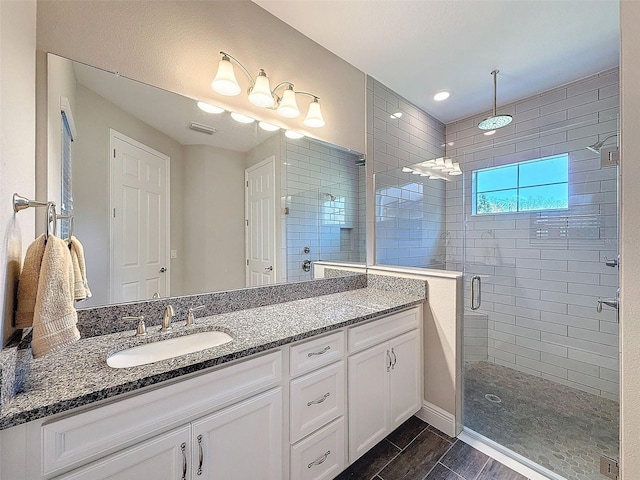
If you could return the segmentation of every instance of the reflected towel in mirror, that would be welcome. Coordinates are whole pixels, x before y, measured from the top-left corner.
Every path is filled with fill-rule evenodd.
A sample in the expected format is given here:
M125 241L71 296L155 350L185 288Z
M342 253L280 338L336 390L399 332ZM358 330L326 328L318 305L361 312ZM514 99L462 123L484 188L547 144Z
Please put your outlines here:
M86 273L86 268L83 247L81 243L75 236L71 236L70 241L70 249L72 261L74 277L74 297L75 301L81 301L91 297L92 294L89 288Z

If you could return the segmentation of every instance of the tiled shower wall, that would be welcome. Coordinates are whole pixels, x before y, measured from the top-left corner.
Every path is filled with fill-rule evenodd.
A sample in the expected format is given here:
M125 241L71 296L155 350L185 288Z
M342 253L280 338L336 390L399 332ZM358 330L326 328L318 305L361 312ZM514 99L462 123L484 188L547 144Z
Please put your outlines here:
M301 266L305 260L319 260L353 262L365 262L364 218L365 206L363 193L365 182L364 166L357 166L359 155L307 139L292 140L283 136L282 151L283 166L282 173L282 182L284 194L284 207L288 207L288 212L285 216L284 238L282 243L286 260L287 281L311 280L313 272L305 272ZM304 253L304 247L309 247L310 253Z
M445 182L441 180L430 180L402 171L402 167L441 157L444 151L444 124L423 112L373 78L367 77L368 159L373 163L369 171L375 175L376 264L437 268L443 268L445 257ZM403 113L399 119L390 116L397 112Z
M447 269L462 270L464 240L463 221L467 219L466 258L468 278L477 273L483 280L481 309L470 317L465 342L466 360L487 360L609 398L618 398L618 327L615 310L605 307L600 315L596 311L597 297L615 297L618 270L604 265L604 257L613 258L617 255L617 173L615 167L601 167L599 156L587 150L587 146L617 131L619 102L618 72L614 69L497 109L514 116L513 122L487 138L476 126L489 112L450 124L446 126L447 156L460 163L465 177L446 185ZM543 239L538 232L543 225L536 213L523 213L471 216L471 172L476 169L525 161L562 153L569 153L569 210L553 212L553 219L567 221L566 237ZM615 145L614 138L606 145Z

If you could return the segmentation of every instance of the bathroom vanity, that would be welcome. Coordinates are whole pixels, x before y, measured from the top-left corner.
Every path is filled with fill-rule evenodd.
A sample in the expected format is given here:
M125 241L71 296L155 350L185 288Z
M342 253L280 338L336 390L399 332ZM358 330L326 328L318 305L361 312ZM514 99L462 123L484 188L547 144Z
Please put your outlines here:
M122 369L108 368L106 358L115 351L154 340L156 327L150 327L150 338L135 337L133 330L85 338L72 347L52 354L47 361L35 359L24 390L2 410L0 438L0 477L4 479L220 479L332 479L419 409L423 402L422 334L424 293L367 287L204 317L187 333L176 319L172 335L219 329L231 335L231 343L151 364Z

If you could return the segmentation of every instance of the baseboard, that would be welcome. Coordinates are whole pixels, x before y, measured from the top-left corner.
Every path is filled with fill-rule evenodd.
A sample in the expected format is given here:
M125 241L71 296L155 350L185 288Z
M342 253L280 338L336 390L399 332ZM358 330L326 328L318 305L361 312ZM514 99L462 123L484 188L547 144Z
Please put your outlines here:
M531 480L565 480L563 477L545 468L493 441L467 428L457 437L477 450L478 450Z
M424 401L423 407L416 414L416 416L446 434L452 437L456 436L455 428L456 424L454 415L429 402Z

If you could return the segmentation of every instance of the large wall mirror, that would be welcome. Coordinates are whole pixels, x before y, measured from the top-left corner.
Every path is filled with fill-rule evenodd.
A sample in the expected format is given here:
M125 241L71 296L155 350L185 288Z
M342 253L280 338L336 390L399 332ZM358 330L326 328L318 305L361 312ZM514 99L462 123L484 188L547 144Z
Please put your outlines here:
M357 263L365 262L365 174L363 154L308 138L290 139L283 130L266 131L255 122L247 124L234 120L229 112L211 113L198 108L198 101L49 53L47 57L47 181L48 197L59 203L74 216L73 232L84 245L88 276L93 295L82 307L206 292L312 279L308 263L318 260Z

